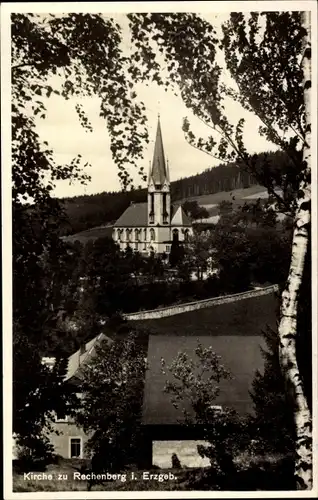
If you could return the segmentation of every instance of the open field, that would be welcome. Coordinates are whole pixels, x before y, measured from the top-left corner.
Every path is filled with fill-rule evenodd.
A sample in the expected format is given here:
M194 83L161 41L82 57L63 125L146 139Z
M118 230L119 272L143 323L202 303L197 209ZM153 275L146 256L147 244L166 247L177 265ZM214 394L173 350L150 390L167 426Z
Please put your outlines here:
M137 327L145 328L155 335L182 336L246 336L261 335L267 325L274 329L276 328L276 310L278 303L274 293L230 303L222 304L208 308L195 311L187 312L173 316L157 319L134 321L133 325Z
M99 226L71 235L61 238L65 241L72 243L78 241L83 244L87 243L90 240L95 240L99 238L103 238L105 237L112 238L112 226L106 225L104 226Z
M205 206L208 211L210 215L217 215L218 213L217 207L220 202L224 201L228 201L232 202L235 207L242 204L250 198L247 197L254 197L250 200L256 199L259 197L264 199L264 191L267 199L266 189L262 186L256 185L248 188L244 188L238 189L231 191L226 192L224 191L212 194L204 195L199 196L188 199L188 201L192 201L196 200L200 206ZM187 200L182 200L177 203L182 203Z
M234 209L245 203L253 203L259 198L265 201L268 197L268 192L263 186L257 185L248 188L242 188L230 191L224 191L212 194L198 196L190 199L187 201L197 201L200 206L204 206L209 213L209 217L201 221L203 222L217 224L219 217L218 206L221 201L228 201L232 203ZM186 200L182 200L177 203L182 203Z

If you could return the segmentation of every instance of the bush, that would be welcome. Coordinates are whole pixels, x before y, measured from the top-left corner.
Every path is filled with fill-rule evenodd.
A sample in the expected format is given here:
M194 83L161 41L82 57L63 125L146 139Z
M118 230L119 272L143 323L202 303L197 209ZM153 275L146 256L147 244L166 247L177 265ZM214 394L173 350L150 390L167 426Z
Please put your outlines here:
M42 435L20 438L17 443L17 460L14 461L14 466L16 470L21 472L34 471L45 471L48 464L55 460L54 448L47 437Z
M206 469L185 471L185 481L182 486L187 490L242 491L273 490L271 491L295 490L296 486L294 478L294 465L293 456L276 456L265 457L247 457L242 461L236 461L236 469L230 474L223 474L216 468L212 466Z

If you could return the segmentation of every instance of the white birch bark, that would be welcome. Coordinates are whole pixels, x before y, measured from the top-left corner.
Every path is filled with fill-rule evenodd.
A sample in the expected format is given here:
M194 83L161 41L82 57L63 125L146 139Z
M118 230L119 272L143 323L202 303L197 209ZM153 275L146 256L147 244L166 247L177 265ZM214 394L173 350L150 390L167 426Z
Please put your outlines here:
M291 260L288 278L282 295L281 316L279 327L280 351L280 363L288 385L291 389L295 402L294 417L296 432L296 450L295 473L298 489L312 489L312 449L311 414L304 393L303 385L299 371L296 355L297 313L299 291L303 276L306 255L308 247L310 226L310 212L311 190L310 175L311 161L310 98L311 65L310 46L310 12L303 12L303 26L308 30L304 45L304 55L302 61L302 65L304 76L305 132L305 143L303 149L303 160L305 164L300 183L296 208Z

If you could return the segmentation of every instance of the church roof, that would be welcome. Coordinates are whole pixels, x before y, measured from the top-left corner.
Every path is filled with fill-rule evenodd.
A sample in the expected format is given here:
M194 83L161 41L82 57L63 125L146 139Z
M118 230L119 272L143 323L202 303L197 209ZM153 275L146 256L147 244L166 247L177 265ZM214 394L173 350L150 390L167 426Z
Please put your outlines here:
M152 166L150 173L149 180L149 184L153 179L154 185L159 185L157 184L163 185L165 181L169 182L169 179L167 167L165 159L164 152L160 120L158 117L158 122L155 143Z
M123 213L115 223L113 227L143 227L148 226L148 205L145 201L145 203L134 203L129 206ZM190 226L192 225L190 220L181 206L172 205L171 210L171 225L176 226Z
M115 223L113 227L144 227L148 226L148 205L145 201L145 203L135 203L130 205L123 213ZM172 205L171 210L172 214L171 219L171 225L176 226L191 226L191 222L180 204L179 206Z
M148 214L147 203L134 203L129 206L123 213L115 223L113 227L140 227L148 225Z
M171 225L178 226L191 226L191 222L181 205L179 205L175 210L172 216Z

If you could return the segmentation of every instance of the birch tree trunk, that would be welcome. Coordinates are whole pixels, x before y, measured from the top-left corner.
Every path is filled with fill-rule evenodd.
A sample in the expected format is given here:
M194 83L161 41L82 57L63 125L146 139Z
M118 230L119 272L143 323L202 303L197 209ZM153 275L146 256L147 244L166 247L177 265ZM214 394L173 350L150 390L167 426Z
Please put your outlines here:
M309 242L310 220L311 186L310 176L311 166L311 130L310 125L311 121L310 114L311 62L310 39L310 12L303 12L303 27L308 31L304 41L304 52L302 63L304 77L303 81L305 112L305 143L303 149L303 169L298 193L297 206L295 216L291 260L288 278L282 296L279 330L280 348L279 353L281 366L286 378L287 384L291 390L295 403L294 417L296 432L296 450L295 473L298 489L312 489L312 448L311 415L304 392L303 384L298 367L296 353L297 315L299 291L304 272L305 259Z

